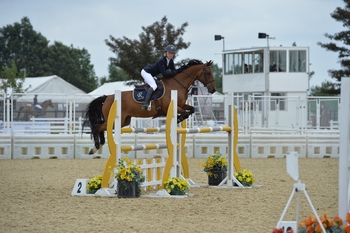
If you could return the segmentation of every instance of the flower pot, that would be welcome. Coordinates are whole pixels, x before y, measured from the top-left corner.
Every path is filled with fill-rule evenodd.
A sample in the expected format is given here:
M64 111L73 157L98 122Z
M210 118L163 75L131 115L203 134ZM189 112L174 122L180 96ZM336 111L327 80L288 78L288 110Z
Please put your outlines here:
M138 185L136 181L131 181L131 182L123 180L118 180L117 187L117 197L120 198L134 198L139 197L139 190Z
M95 194L98 190L99 189L94 190L96 189L91 189L86 191L88 192L86 193L91 194Z
M220 184L222 180L226 177L226 171L219 170L215 170L212 172L213 174L212 176L208 176L208 184L214 186L216 186Z
M170 195L185 195L186 194L185 191L177 190L171 190Z

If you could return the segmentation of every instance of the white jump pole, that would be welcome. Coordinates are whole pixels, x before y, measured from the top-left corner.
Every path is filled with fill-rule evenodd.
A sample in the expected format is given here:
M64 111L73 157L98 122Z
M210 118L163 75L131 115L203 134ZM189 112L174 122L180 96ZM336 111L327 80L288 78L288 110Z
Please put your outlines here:
M338 210L338 216L343 219L347 216L345 215L350 212L350 165L350 77L342 77L341 82L341 95L340 114L339 118L340 132L340 145L339 168L339 187Z

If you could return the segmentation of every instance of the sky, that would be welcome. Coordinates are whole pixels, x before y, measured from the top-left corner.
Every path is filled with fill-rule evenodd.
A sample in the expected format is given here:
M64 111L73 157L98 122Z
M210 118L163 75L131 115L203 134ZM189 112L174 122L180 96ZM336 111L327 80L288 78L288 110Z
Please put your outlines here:
M257 46L267 46L267 39L258 39L258 33L263 32L276 39L269 39L269 46L291 46L294 42L299 46L310 47L310 70L316 72L310 82L311 86L319 85L326 80L335 81L326 73L330 69L339 69L338 54L321 48L316 42L327 43L331 41L323 35L326 33L333 34L344 30L342 23L334 20L330 15L337 7L343 8L345 4L342 0L254 0L237 1L231 0L206 1L188 0L166 1L154 0L140 1L102 0L98 1L88 0L0 0L0 28L20 22L23 17L28 17L35 31L40 33L52 43L58 41L68 46L72 45L76 48L85 48L91 56L91 62L98 77L108 76L108 58L115 55L104 42L112 36L118 38L126 37L132 40L139 40L139 34L143 32L142 27L147 27L155 22L159 22L165 15L174 28L180 28L183 23L187 22L186 31L182 38L191 44L189 48L178 52L176 60L191 58L206 61L212 60L222 68L222 50L246 48ZM214 41L214 34L223 36L224 40Z

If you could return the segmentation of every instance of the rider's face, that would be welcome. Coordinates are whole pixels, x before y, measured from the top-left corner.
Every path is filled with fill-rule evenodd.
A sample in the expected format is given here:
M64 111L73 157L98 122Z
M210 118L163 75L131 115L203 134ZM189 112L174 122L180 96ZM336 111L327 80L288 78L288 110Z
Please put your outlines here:
M166 54L167 58L172 59L174 57L175 53L167 51Z

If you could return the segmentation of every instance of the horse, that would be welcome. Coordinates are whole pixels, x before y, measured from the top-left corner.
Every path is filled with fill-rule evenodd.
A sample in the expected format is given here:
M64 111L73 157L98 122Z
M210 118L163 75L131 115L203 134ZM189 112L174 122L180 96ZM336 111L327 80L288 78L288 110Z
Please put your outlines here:
M166 115L171 99L171 90L177 90L178 94L177 109L178 114L177 122L179 123L187 118L194 113L194 107L186 104L189 91L196 80L200 81L208 90L208 92L212 94L216 91L216 85L211 67L213 61L206 62L205 64L199 60L193 59L186 64L182 65L180 69L182 71L172 77L164 77L161 79L164 89L163 95L159 98L151 100L155 106L146 110L141 109L143 102L136 102L134 93L136 90L125 91L121 92L121 127L129 125L132 117L147 118L151 117L154 118ZM91 129L91 139L93 138L94 142L94 146L89 152L89 154L94 154L99 148L105 144L105 140L104 131L106 131L107 125L107 121L110 108L114 101L114 94L112 95L106 95L98 97L87 105L85 120L83 124L83 130L85 125L89 125ZM145 84L146 90L149 88L148 84ZM158 87L155 92L162 88Z
M33 116L36 117L40 115L45 115L46 113L46 109L49 107L54 108L54 106L52 103L51 99L47 100L46 100L42 103L39 105L43 108L40 110L38 110L34 107L36 106L22 106L18 111L17 119L19 119L20 114L23 113L23 115L22 119L29 120L29 116Z

